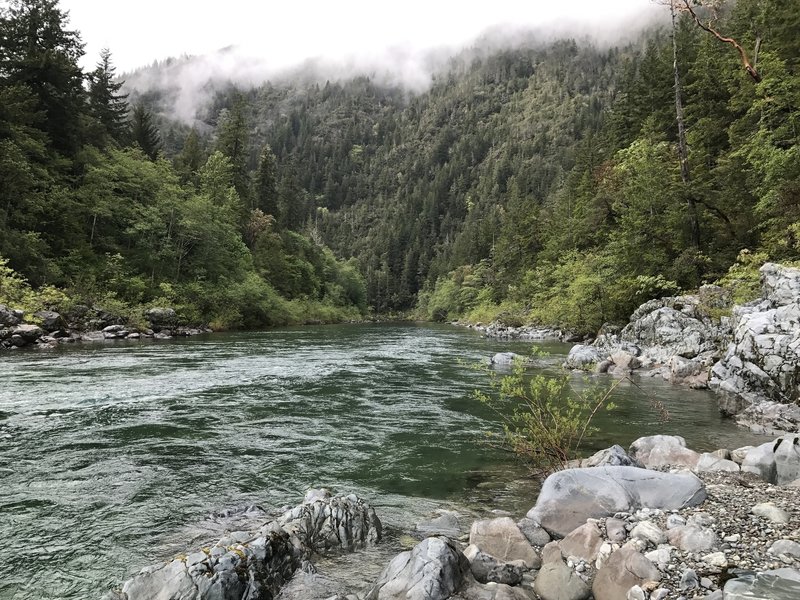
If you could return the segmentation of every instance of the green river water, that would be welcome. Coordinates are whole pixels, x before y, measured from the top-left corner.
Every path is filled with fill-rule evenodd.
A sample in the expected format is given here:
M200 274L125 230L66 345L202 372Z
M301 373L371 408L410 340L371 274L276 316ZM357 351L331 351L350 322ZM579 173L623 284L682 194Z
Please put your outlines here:
M392 548L392 532L402 532L437 508L454 508L482 515L499 508L521 516L536 500L536 487L506 455L479 445L480 438L498 425L491 414L471 397L473 389L485 385L486 376L469 366L501 351L527 352L533 343L487 340L474 332L449 326L389 324L325 326L203 336L184 340L82 344L51 351L19 351L0 354L0 599L96 598L143 567L215 538L209 514L254 503L268 510L299 503L308 487L328 486L336 491L355 492L370 500L388 527L387 555ZM618 388L616 412L601 415L597 448L616 443L625 446L642 434L680 433L695 450L740 446L758 439L720 418L712 396L643 377L640 388L626 384ZM550 341L537 344L551 354L538 367L555 371L570 347ZM661 422L646 397L658 397L672 414L669 422Z

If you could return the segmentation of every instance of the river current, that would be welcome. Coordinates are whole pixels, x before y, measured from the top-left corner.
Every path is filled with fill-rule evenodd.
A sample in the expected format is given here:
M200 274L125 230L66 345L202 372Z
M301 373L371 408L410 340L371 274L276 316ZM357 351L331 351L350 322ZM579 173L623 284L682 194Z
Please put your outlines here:
M499 508L521 516L535 501L536 489L510 457L479 443L486 432L498 428L493 415L472 397L473 390L486 385L486 375L472 367L498 351L528 352L532 343L488 340L474 332L449 326L393 324L324 326L202 336L180 341L89 343L47 351L22 351L0 354L0 599L97 598L143 567L197 546L209 514L255 503L269 510L299 503L308 487L326 486L336 491L355 492L371 501L390 532L405 530L437 508L463 509L480 515ZM625 446L641 434L680 433L698 451L739 446L759 440L720 418L712 396L644 377L636 386L625 383L617 389L615 411L600 416L596 448L618 443ZM538 361L539 368L555 372L569 347L551 340L537 344L551 355ZM671 414L665 423L648 400L657 397Z

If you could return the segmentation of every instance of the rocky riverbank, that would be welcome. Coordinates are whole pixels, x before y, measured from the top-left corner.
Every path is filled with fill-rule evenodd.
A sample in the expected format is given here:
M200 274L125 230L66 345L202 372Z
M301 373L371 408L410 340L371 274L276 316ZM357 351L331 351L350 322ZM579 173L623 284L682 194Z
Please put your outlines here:
M352 551L369 552L381 541L382 527L374 510L357 496L332 496L324 490L312 490L302 504L253 530L228 532L218 543L144 570L116 591L106 595L104 600L197 600L209 598L224 600L279 598L286 600L566 600L764 599L787 600L800 598L800 436L783 437L764 445L697 454L676 436L652 436L636 440L627 452L616 445L548 478L528 515L503 515L468 523L460 514L447 511L413 528L414 546L394 557L375 580L360 582L350 573L348 584L317 571L311 560ZM336 558L325 567L335 569Z
M159 339L168 339L191 336L211 332L209 328L202 326L193 327L179 324L176 312L171 308L152 308L144 312L146 326L133 326L124 318L97 307L93 308L79 305L72 308L68 314L63 315L54 311L39 311L33 314L31 319L27 319L23 311L10 309L4 305L0 305L0 349L12 350L25 347L32 347L46 349L77 342L93 342L124 339L135 340L144 338Z
M663 298L645 303L636 310L624 328L605 327L592 344L579 344L573 347L564 363L567 368L624 376L637 372L643 375L660 376L675 383L696 388L710 388L718 394L721 412L736 417L739 423L757 432L777 435L800 431L800 325L800 269L768 263L760 268L762 298L742 306L732 306L728 291L716 286L703 286L697 294Z

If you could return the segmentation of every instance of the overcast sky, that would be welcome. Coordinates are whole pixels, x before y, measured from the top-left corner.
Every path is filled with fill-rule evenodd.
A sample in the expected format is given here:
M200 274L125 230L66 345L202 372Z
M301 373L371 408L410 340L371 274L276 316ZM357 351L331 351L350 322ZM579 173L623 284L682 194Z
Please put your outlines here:
M384 52L387 48L402 47L407 51L462 46L493 25L537 26L578 22L600 32L623 25L630 26L640 13L657 11L651 0L526 0L407 0L392 3L379 0L228 0L211 2L200 0L138 0L134 2L120 2L116 0L61 0L61 7L69 11L71 28L79 30L86 45L85 69L93 66L101 48L108 47L119 72L127 71L159 59L186 54L204 54L231 45L238 46L247 54L276 67L290 66L306 58L323 57L330 59Z

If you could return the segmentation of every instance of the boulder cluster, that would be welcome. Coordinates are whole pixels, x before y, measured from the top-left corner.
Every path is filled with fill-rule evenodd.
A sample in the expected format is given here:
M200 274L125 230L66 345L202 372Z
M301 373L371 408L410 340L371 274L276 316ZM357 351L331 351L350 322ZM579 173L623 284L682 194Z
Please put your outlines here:
M16 349L28 346L43 349L80 341L100 341L122 339L134 340L144 338L165 339L188 336L211 332L206 328L182 326L178 324L178 316L173 308L154 307L144 312L147 327L130 326L125 318L98 307L91 308L83 305L76 305L63 315L57 312L48 310L36 311L28 319L23 311L11 309L5 305L0 304L0 349Z
M368 600L744 600L795 600L800 597L800 526L797 521L800 489L800 436L784 436L769 444L700 454L686 447L682 437L658 435L637 439L627 451L615 445L546 478L535 504L522 519L505 513L472 522L467 531L460 514L450 511L415 526L416 540L392 559L372 583L351 581L354 592L333 585L308 562L312 554L368 549L381 537L381 524L373 510L355 495L330 497L325 491L311 491L304 502L254 533L232 532L212 547L145 570L104 600L199 599Z
M716 286L702 286L697 294L657 299L640 305L624 328L604 327L592 344L579 344L573 347L564 364L568 368L625 376L636 370L695 388L709 388L717 393L722 412L736 417L740 423L758 432L776 435L800 431L800 318L800 269L769 263L760 268L762 298L742 306L732 306L728 291Z

